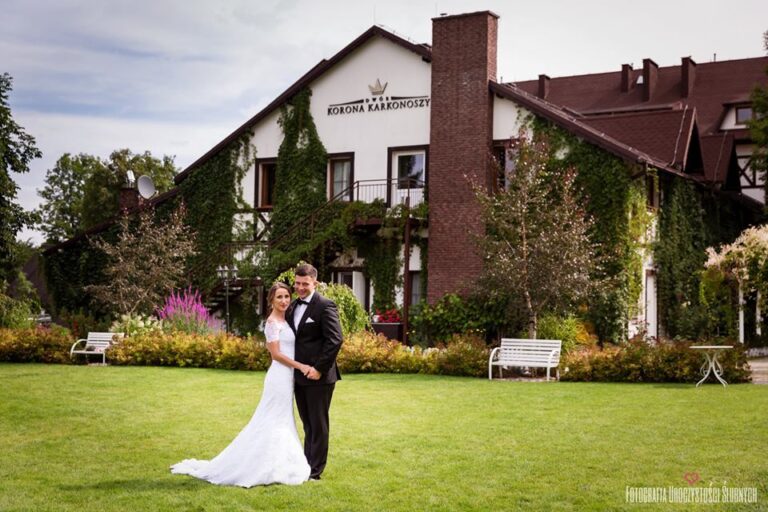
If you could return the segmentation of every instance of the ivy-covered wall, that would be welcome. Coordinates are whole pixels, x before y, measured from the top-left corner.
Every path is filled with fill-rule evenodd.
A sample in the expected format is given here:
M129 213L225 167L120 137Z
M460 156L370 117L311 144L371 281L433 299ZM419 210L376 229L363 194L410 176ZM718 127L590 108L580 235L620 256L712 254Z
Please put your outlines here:
M646 205L646 181L642 178L631 178L637 175L642 176L642 167L628 164L619 158L574 136L562 129L540 118L531 118L528 123L535 136L548 136L551 152L550 164L554 169L572 167L578 170L576 182L583 196L587 212L595 221L589 237L597 246L597 256L600 262L598 273L594 277L601 282L597 292L590 298L586 314L601 341L619 342L626 339L628 319L637 313L637 306L643 286L643 252L645 236L652 220Z
M658 237L654 249L654 257L658 271L657 285L658 289L659 317L668 336L694 339L732 332L733 326L713 322L713 314L723 322L732 324L734 312L722 305L717 305L706 289L701 286L707 247L713 247L732 242L742 230L755 220L754 216L722 196L718 197L708 190L690 181L672 179L661 182L665 199L660 212ZM716 313L712 310L714 306L723 310ZM718 301L727 305L728 301Z

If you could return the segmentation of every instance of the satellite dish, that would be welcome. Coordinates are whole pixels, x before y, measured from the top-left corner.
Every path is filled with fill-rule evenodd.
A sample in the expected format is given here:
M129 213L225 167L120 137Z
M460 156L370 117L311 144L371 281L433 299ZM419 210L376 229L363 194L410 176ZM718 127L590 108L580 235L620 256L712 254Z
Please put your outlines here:
M151 177L144 175L138 178L137 185L138 190L141 197L145 199L149 199L155 195L156 189L153 183Z

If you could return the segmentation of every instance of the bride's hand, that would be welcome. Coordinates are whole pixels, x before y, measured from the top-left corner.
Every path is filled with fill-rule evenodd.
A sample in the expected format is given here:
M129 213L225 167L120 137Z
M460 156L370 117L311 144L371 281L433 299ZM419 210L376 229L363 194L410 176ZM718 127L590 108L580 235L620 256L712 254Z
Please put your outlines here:
M312 368L308 365L302 364L299 369L300 369L301 373L306 377L310 371L311 369Z

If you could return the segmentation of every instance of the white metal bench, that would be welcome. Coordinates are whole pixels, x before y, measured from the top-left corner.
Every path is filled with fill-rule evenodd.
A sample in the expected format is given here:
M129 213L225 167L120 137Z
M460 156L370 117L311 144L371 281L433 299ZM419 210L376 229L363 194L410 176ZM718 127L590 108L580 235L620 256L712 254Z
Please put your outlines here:
M499 377L502 378L502 368L519 367L526 367L547 368L547 381L550 381L550 370L555 367L558 380L559 372L558 367L560 358L562 341L560 340L518 339L505 338L501 339L501 346L493 349L490 355L488 369L489 380L492 380L492 366L499 366Z
M89 332L87 338L77 340L72 346L70 353L70 358L77 354L82 354L87 356L92 355L100 355L102 358L102 363L106 365L106 351L113 343L123 339L125 333L99 332ZM77 346L83 342L85 342L81 349Z

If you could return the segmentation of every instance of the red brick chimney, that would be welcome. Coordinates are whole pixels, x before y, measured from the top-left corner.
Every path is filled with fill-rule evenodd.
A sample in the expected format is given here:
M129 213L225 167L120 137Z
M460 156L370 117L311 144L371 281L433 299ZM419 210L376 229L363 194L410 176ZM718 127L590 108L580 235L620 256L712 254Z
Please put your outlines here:
M125 186L119 190L119 211L126 211L134 209L140 205L141 201L138 191L135 187Z
M538 78L538 97L546 100L549 94L550 88L550 80L551 80L549 76L545 74L540 74Z
M650 101L654 93L658 79L658 65L650 58L643 59L643 101Z
M688 98L692 92L694 86L695 80L696 63L692 59L691 57L683 57L681 67L681 96L684 98Z
M489 90L489 80L496 81L497 33L498 15L488 11L433 18L431 109L429 161L429 191L428 300L432 304L448 292L463 292L476 280L482 269L482 259L476 251L476 242L472 235L482 233L484 228L480 218L479 207L468 178L487 188L490 181L492 138L492 111L493 97Z
M633 85L632 81L633 77L633 70L632 65L628 64L623 64L621 72L621 92L625 93L630 91L632 89Z

